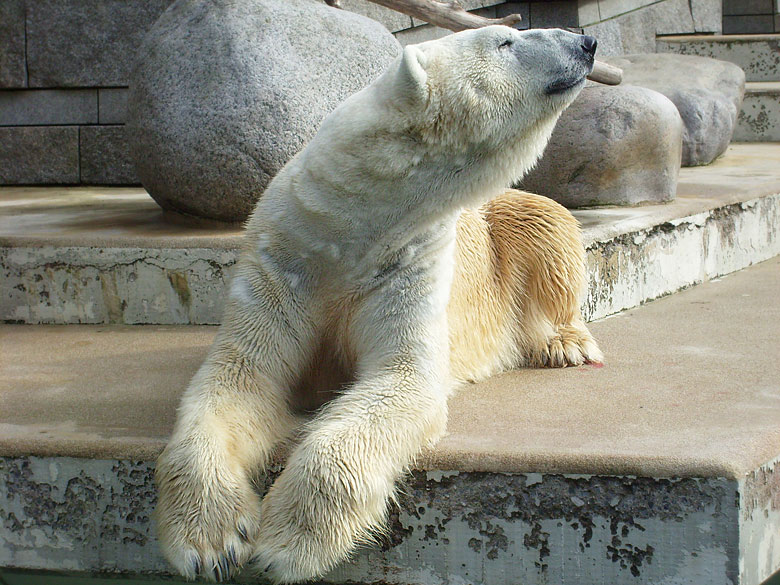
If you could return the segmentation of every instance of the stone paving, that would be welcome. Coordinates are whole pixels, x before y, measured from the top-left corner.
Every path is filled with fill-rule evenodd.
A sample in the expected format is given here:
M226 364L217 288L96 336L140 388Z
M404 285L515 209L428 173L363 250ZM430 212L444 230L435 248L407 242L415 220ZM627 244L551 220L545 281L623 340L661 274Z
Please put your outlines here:
M756 585L780 567L780 479L776 472L780 454L780 342L777 336L780 259L775 259L591 325L606 354L605 367L521 370L462 388L451 402L449 433L433 451L424 453L405 482L386 537L325 578L325 582L427 584L522 582L528 584L678 583ZM5 326L0 327L0 353L5 361L0 400L0 566L33 569L167 574L169 570L159 552L150 518L154 503L153 462L166 440L180 393L203 357L216 330L206 327Z

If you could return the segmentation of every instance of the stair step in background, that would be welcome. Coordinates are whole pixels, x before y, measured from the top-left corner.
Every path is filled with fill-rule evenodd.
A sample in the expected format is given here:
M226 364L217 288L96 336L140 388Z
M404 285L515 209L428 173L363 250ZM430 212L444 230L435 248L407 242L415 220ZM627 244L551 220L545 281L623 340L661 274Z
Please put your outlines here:
M764 82L746 82L745 94L734 135L733 140L739 142L780 141L780 81L768 81Z
M0 190L0 321L24 323L214 324L220 321L224 287L237 256L242 236L239 231L197 229L164 222L160 210L143 190L8 188ZM587 318L594 319L624 310L691 285L780 254L780 240L772 235L780 228L780 145L774 144L732 145L725 155L709 166L681 169L677 200L670 204L578 210L574 213L583 225L589 265L588 296L583 306Z
M780 34L764 34L760 35L718 35L702 36L686 35L657 37L656 46L658 52L688 54L716 58L737 64L746 72L746 81L780 81Z

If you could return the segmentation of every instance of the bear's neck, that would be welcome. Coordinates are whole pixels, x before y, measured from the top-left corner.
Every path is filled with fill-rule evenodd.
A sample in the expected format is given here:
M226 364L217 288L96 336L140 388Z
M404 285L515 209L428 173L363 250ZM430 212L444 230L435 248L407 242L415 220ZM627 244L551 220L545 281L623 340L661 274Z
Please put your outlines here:
M261 199L252 222L269 221L288 236L287 241L307 254L317 254L306 247L312 242L326 250L349 250L358 255L376 251L389 254L403 249L409 242L428 239L443 240L454 237L454 224L463 208L479 206L499 194L533 166L547 142L555 122L554 118L538 125L521 138L502 144L477 144L454 148L438 148L407 135L373 129L360 132L326 124L308 146L278 174Z
M354 231L356 223L373 226L369 236L376 236L402 224L404 228L413 230L437 223L467 207L476 207L494 197L522 177L537 161L548 141L556 120L550 119L531 128L525 136L502 142L495 141L444 148L425 143L409 136L377 133L369 137L328 137L320 143L319 136L301 153L299 168L304 175L298 183L316 185L316 191L296 192L302 206L316 209L319 215L329 215L335 232Z

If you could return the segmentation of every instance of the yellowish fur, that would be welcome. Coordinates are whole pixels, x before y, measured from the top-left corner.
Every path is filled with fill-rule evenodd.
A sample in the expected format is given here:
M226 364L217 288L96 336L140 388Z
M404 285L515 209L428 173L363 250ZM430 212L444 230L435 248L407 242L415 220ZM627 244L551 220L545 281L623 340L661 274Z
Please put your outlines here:
M553 366L579 365L586 361L600 362L603 358L581 318L579 305L585 284L584 252L578 223L567 209L548 198L515 190L508 190L478 209L464 211L459 218L455 273L448 309L452 373L458 379L479 380L503 370L521 366Z

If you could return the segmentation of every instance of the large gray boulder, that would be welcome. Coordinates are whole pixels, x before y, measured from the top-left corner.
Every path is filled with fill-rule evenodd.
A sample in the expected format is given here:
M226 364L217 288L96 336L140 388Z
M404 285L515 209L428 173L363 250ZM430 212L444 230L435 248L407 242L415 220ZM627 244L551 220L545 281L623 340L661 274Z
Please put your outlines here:
M682 122L675 106L663 95L648 89L624 85L586 87L571 106L564 112L539 163L522 181L520 187L550 197L568 207L603 205L621 205L672 200L675 196L681 153Z
M376 79L401 51L400 46L388 31L373 20L311 0L177 0L156 22L141 46L131 78L127 122L130 133L131 153L144 187L166 211L232 223L245 219L272 178L315 133L323 118L344 99Z
M603 58L605 61L623 69L623 83L652 89L667 96L678 109L684 123L682 165L687 166L707 165L726 150L734 132L744 93L745 75L741 68L732 63L700 56L668 54L635 54Z

